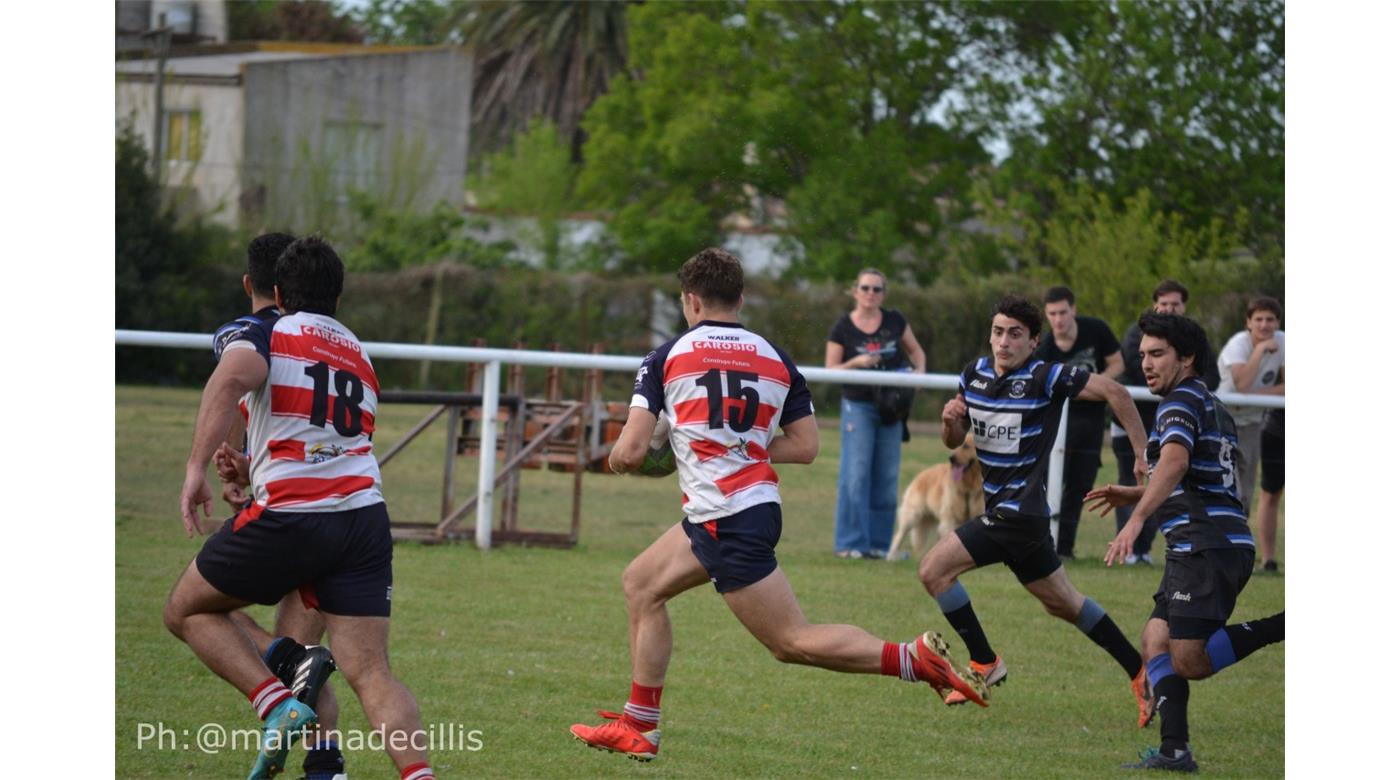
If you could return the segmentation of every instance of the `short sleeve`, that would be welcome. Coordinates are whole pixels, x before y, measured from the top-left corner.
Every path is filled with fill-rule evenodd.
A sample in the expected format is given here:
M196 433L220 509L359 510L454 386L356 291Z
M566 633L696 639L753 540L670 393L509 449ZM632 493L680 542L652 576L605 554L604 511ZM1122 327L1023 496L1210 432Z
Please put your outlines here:
M1101 320L1098 323L1098 342L1097 349L1104 360L1121 351L1119 342L1109 325Z
M1240 332L1231 338L1222 349L1218 362L1222 369L1221 374L1225 373L1224 368L1229 366L1248 362L1250 355L1249 338L1247 332Z
M1078 396L1089 381L1090 372L1079 366L1069 366L1059 363L1043 363L1039 368L1039 372L1043 372L1040 377L1045 396L1052 399L1062 397L1072 399Z
M270 359L270 337L267 326L260 320L250 317L243 317L221 326L215 333L213 339L213 352L215 360L220 360L227 351L238 349L253 349L266 359Z
M779 427L786 426L793 422L814 414L814 406L811 394L804 377L787 354L777 349L780 357L790 376L789 388L779 420Z
M1156 421L1157 438L1162 445L1173 441L1186 447L1188 451L1193 449L1200 427L1200 420L1193 397L1184 393L1173 393L1158 406Z
M644 358L636 376L633 396L629 406L645 408L659 416L664 407L664 361L670 345L651 351Z
M888 310L892 317L892 331L894 337L897 341L901 339L904 332L910 325L907 319L899 310Z
M843 324L846 319L845 315L834 321L828 333L827 341L843 345L843 350L846 344L845 331Z

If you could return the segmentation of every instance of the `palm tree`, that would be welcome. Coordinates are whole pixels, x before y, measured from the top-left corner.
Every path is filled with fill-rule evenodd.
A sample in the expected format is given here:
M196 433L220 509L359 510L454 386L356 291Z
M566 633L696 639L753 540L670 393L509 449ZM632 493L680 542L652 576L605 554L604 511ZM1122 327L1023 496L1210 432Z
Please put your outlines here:
M550 119L571 142L575 161L579 160L584 136L579 123L588 106L607 90L609 79L626 65L625 0L597 0L590 2L532 2L481 0L457 5L448 24L460 30L464 42L474 51L475 63L473 101L474 153L498 149L531 119L542 115Z

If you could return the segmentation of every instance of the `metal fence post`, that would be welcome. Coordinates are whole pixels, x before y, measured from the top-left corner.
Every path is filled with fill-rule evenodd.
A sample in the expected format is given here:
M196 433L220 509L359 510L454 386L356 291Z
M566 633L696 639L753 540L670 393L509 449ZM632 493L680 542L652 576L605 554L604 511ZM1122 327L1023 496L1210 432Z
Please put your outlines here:
M479 453L478 498L476 516L475 538L477 546L484 550L490 549L493 517L496 449L497 418L499 398L501 361L494 360L485 364L482 391L482 412Z
M1052 539L1058 547L1058 541L1060 510L1063 494L1063 478L1066 449L1067 425L1069 402L1063 404L1054 444L1051 453L1046 480L1047 494L1047 504L1051 515L1050 528Z

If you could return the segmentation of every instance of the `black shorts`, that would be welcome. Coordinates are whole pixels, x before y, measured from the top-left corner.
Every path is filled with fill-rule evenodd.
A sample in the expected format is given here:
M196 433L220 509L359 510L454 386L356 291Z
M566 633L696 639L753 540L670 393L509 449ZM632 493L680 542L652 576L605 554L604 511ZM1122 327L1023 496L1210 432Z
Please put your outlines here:
M1005 564L1023 585L1047 577L1062 566L1049 530L1049 518L1025 516L1004 517L988 512L958 527L955 532L978 567L1000 562Z
M717 591L724 594L762 580L778 568L774 550L781 536L782 520L780 503L769 502L747 508L734 515L697 524L683 519L682 525L691 542L691 549L708 574Z
M1284 488L1284 440L1282 436L1269 431L1267 425L1260 433L1260 451L1261 473L1260 485L1263 490L1270 493L1278 493Z
M1216 548L1185 554L1171 553L1167 555L1161 582L1154 597L1155 605L1151 617L1168 621L1170 639L1206 639L1226 623L1233 611L1238 597L1251 577L1255 555L1252 548Z
M208 539L195 559L198 572L214 587L225 595L259 604L274 605L289 592L299 590L305 606L331 614L349 616L389 616L392 579L392 542L386 505L382 502L362 508L338 512L290 512L267 510L249 520L242 514L230 519Z

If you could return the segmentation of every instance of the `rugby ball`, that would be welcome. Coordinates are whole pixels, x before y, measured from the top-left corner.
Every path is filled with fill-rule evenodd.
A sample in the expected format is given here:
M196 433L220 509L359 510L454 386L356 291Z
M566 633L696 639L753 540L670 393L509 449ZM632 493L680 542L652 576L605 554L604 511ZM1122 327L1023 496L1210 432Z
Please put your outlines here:
M663 414L658 420L648 445L648 451L643 460L641 465L635 473L643 476L654 477L664 477L675 473L677 466L674 453L670 441L670 424Z

